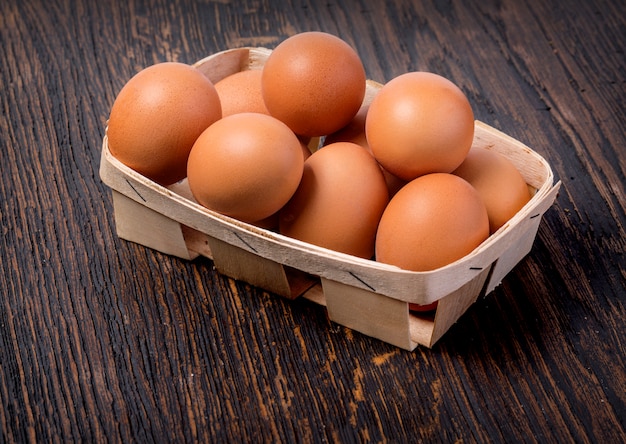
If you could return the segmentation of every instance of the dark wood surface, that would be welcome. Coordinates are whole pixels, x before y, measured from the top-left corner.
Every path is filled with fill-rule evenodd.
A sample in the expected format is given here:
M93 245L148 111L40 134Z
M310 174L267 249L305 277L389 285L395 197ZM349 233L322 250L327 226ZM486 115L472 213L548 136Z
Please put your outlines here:
M263 442L541 442L614 443L626 441L626 257L626 56L626 9L623 1L366 1L313 2L289 0L270 7L266 1L37 1L5 0L0 3L0 442ZM369 77L382 82L410 70L435 71L453 80L469 95L476 117L526 143L548 159L563 187L554 205L545 215L532 251L493 293L475 303L434 348L407 352L331 323L322 308L302 299L291 302L216 274L210 260L182 261L117 238L110 192L99 180L100 148L108 112L119 89L139 69L166 59L190 63L219 50L240 46L274 46L292 33L320 29L340 36L359 50Z

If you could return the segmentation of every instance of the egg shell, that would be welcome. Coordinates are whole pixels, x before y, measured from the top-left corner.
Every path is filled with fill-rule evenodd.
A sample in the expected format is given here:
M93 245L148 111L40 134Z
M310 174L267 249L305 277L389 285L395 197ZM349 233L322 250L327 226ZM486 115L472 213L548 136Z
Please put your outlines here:
M364 105L349 123L338 131L325 137L324 145L339 142L350 142L355 143L363 147L371 154L373 154L367 140L365 132L365 125L367 113L369 109L369 105ZM406 184L406 181L392 174L380 165L382 171L387 185L389 195L390 199L402 186Z
M365 70L357 53L350 45L338 37L324 32L304 32L292 36L281 42L268 57L263 68L262 85L262 93L267 108L271 114L287 124L296 134L304 136L321 136L334 132L347 124L359 110L365 94L366 84Z
M450 173L459 166L467 154L472 144L474 132L474 118L472 108L465 94L451 81L437 74L428 72L409 72L394 78L382 87L372 101L366 120L366 136L370 147L374 155L384 168L394 175L408 182L421 175L437 172Z
M195 141L202 132L215 121L221 118L221 106L218 95L212 82L194 67L182 63L172 62L164 62L145 68L130 79L119 92L111 109L107 131L108 142L111 153L120 161L141 174L162 185L169 185L185 178L188 155Z
M240 71L230 75L215 83L215 87L220 97L223 117L238 113L247 112L254 112L258 113L269 114L264 102L261 90L261 83L262 71L258 69Z
M376 240L376 260L413 271L429 271L445 266L467 255L489 236L489 223L486 208L477 191L464 179L449 173L431 173L417 178L407 184L391 199L384 212L378 228Z
M480 147L472 147L470 151L463 162L453 173L466 180L478 191L486 206L490 223L490 232L494 233L515 215L531 198L527 185L521 174L507 158L497 152Z
M220 119L202 133L194 145L189 156L188 167L188 183L194 198L201 204L210 209L247 222L261 221L273 215L289 200L297 188L301 179L304 161L301 143L293 132L283 123L268 115L257 113L239 113Z
M363 258L371 258L374 252L375 236L379 220L388 201L388 194L382 171L373 157L359 145L346 142L340 142L323 147L311 155L305 164L301 183L290 201L281 209L279 219L279 229L282 234L316 245Z

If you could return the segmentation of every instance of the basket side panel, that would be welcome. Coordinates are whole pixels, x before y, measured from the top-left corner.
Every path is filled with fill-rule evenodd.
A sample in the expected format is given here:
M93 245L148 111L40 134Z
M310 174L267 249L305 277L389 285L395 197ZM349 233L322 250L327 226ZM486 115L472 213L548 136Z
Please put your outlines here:
M381 340L407 350L412 350L418 345L411 340L410 333L408 303L372 292L335 281L322 278L321 280L327 308L330 320L364 334Z
M280 264L247 251L228 243L212 237L207 237L213 257L215 266L220 273L235 279L243 281L249 284L290 299L298 295L293 295L290 287L284 267Z
M216 83L227 76L242 70L248 60L249 54L248 48L241 48L241 49L226 51L220 54L220 57L210 57L194 65L200 71L214 83Z
M429 346L434 345L452 326L467 310L479 297L486 281L487 277L490 273L490 268L485 268L481 273L457 290L439 300L435 316L432 336Z
M495 151L502 155L514 164L528 185L537 190L547 185L552 186L552 172L547 162L538 154L521 142L502 132L480 121L476 121L473 146Z
M216 83L226 77L237 72L249 69L260 69L264 64L271 51L265 48L243 47L223 51L205 58L197 62L193 65L214 83Z
M537 205L524 212L524 220L520 221L515 227L509 237L513 243L508 247L498 259L493 269L492 274L486 288L486 293L489 293L498 286L507 274L531 251L542 219L542 215L553 203L560 187L560 182L546 192L541 198Z
M198 255L188 251L181 227L179 223L131 199L116 191L112 191L116 230L119 237L131 241L167 254L190 260Z
M539 225L539 220L537 223L529 227L522 237L517 240L516 244L511 247L501 255L495 264L488 284L486 288L486 294L487 294L494 290L501 282L508 273L531 251Z

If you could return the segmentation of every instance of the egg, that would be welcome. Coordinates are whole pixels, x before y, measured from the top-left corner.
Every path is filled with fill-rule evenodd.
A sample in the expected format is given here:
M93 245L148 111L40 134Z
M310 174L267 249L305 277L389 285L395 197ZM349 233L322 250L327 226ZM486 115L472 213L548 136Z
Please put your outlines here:
M230 75L215 83L215 87L220 98L223 117L233 114L244 112L254 112L258 113L269 114L262 97L261 88L261 83L262 71L258 69L244 70Z
M486 206L489 218L490 232L494 233L515 215L531 198L527 185L521 174L510 160L497 152L481 147L472 147L462 164L452 173L466 180L477 189Z
M212 82L195 68L186 64L174 62L163 62L145 68L130 79L119 92L111 109L107 130L108 145L113 156L123 163L141 174L162 185L169 185L185 178L188 155L196 139L211 124L221 118L221 106L218 95Z
M262 93L265 104L270 114L284 122L298 135L314 137L328 134L334 132L347 124L359 110L365 94L366 82L365 71L359 56L349 44L334 35L322 32L303 32L292 36L284 40L274 49L265 62L262 78Z
M476 189L463 179L450 173L431 173L416 178L403 187L390 201L383 214L377 231L376 244L376 260L413 271L429 271L445 266L467 255L489 237L489 223L486 207Z
M369 105L363 105L359 111L351 121L347 125L336 132L325 137L324 144L329 144L342 141L355 143L365 148L371 155L372 152L367 141L365 130L365 124ZM387 171L381 165L381 169L385 178L388 189L390 199L406 182Z
M218 212L246 222L260 221L273 215L289 200L298 187L302 175L304 162L301 144L295 134L282 122L268 115L257 113L239 113L225 117L211 125L198 137L189 155L187 171L189 187L194 197L201 205Z
M311 155L305 163L301 183L290 201L279 212L279 231L283 234L316 245L340 252L364 258L373 258L376 230L381 216L388 201L387 187L381 170L373 156L357 144L346 142L337 142L323 147Z
M384 84L372 101L367 115L365 131L368 143L375 157L388 172L408 182L424 174L439 172L450 173L459 166L467 154L472 144L474 131L474 118L471 106L466 96L453 82L438 74L427 72L409 72L400 75Z
M362 105L356 115L344 126L337 131L327 135L324 141L326 145L337 142L351 142L367 148L369 151L369 147L365 133L365 123L367 114L369 109L369 105Z

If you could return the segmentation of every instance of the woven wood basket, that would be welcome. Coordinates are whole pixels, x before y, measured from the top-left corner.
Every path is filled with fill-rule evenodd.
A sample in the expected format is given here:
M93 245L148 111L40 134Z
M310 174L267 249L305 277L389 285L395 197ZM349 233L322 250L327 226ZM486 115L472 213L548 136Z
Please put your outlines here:
M555 184L552 171L545 159L524 144L477 120L473 145L497 151L512 161L533 192L533 197L512 219L467 256L447 266L429 272L414 272L318 247L208 210L195 202L185 180L168 187L159 185L127 167L110 154L106 134L103 140L100 173L101 179L112 191L116 228L119 237L171 255L190 260L200 255L210 258L220 273L249 283L286 298L303 297L326 307L329 320L407 350L413 350L418 344L431 348L478 298L491 292L521 259L530 252L543 214L554 202L561 182ZM271 51L263 48L237 48L217 53L197 62L195 66L214 82L241 70L261 68ZM409 311L409 303L428 304L438 300L437 309L431 314L419 314ZM380 84L369 80L364 104L371 100Z

